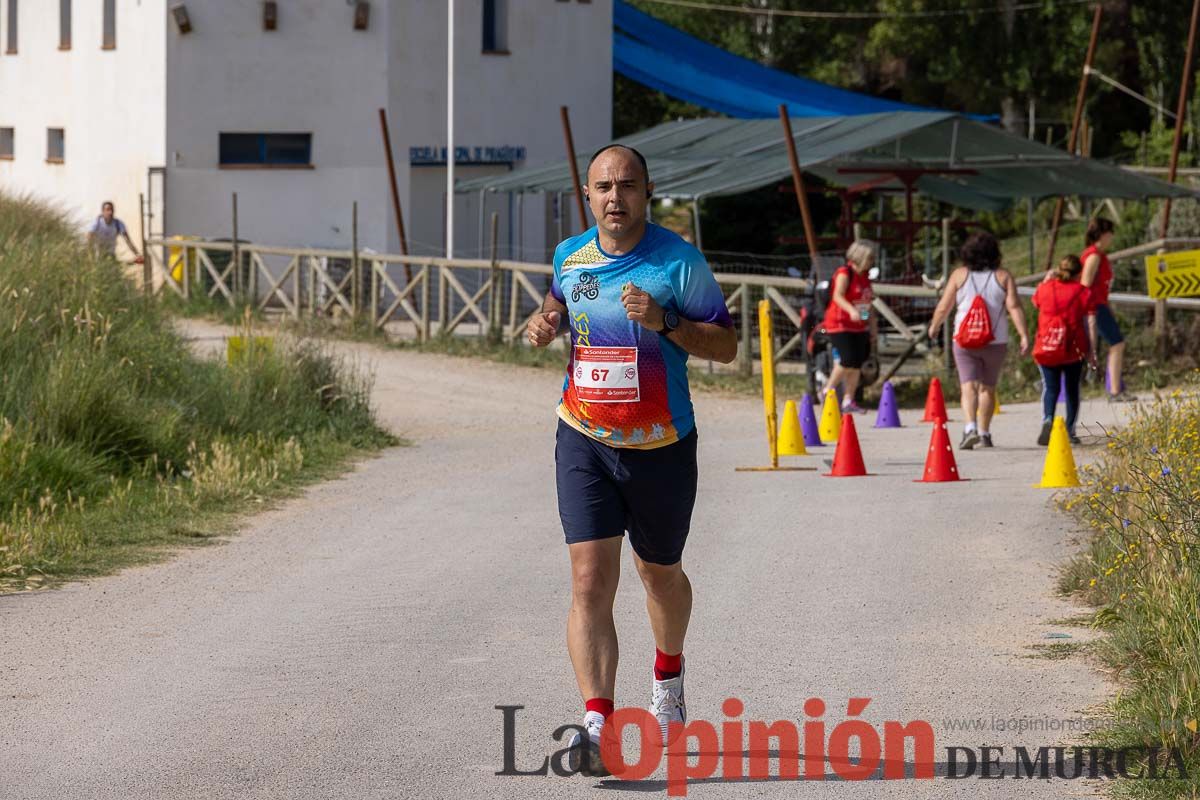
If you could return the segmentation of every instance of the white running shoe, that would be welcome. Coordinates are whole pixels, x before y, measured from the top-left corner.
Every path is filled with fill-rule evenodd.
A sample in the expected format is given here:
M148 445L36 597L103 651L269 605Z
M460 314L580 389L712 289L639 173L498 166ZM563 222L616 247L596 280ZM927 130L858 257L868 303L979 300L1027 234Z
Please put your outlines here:
M587 732L587 743L581 741L583 737L579 732L575 732L569 741L568 768L573 772L595 777L607 776L611 774L605 767L601 758L600 747L601 734L605 720L601 713L589 710L584 716L583 727Z
M684 665L682 661L680 676L665 680L654 680L651 705L648 710L658 721L662 738L662 746L666 747L676 738L669 735L669 726L671 722L686 724L686 710L684 696Z

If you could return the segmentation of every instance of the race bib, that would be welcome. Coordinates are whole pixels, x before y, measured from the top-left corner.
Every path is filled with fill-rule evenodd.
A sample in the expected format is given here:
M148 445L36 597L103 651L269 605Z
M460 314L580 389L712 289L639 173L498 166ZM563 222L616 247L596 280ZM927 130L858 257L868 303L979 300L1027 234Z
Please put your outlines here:
M595 403L636 402L640 399L636 347L592 347L576 345L573 377L578 400Z

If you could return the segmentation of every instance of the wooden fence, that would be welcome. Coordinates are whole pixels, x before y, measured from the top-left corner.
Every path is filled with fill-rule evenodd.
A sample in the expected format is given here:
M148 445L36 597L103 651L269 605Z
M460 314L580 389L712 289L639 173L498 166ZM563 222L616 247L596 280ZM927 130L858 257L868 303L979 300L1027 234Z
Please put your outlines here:
M272 308L292 317L340 315L369 319L374 327L410 327L419 340L458 332L489 333L510 342L520 342L528 321L539 311L553 271L551 265L496 259L454 259L374 253L363 251L267 246L250 243L179 238L147 240L146 257L151 261L155 290L173 292L186 299L199 293L234 306L248 305L257 310ZM803 343L803 298L812 292L812 283L805 278L718 273L714 275L724 291L727 307L739 324L741 367L744 372L751 369L756 301L761 295L772 303L773 311L790 323L791 333L773 354L776 361L800 354ZM936 286L875 283L875 307L881 316L881 330L903 347L918 338L925 322L907 323L884 298L920 299L928 307L940 294ZM1110 297L1112 304L1153 308L1156 301L1143 295L1116 293ZM1200 311L1200 299L1172 299L1171 307ZM1021 295L1032 295L1034 287L1020 286Z

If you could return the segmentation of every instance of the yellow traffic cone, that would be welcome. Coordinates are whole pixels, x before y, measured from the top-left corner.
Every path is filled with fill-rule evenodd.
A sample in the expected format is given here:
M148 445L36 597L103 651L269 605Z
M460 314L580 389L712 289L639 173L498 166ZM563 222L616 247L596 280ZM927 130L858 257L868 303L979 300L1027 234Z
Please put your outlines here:
M841 433L842 419L835 390L831 389L826 392L823 405L821 418L818 428L821 441L827 443L834 443L838 441Z
M994 399L994 406L993 415L999 415L1001 412L1001 405L997 394Z
M1054 417L1051 435L1048 444L1042 479L1037 488L1067 488L1080 486L1076 468L1063 417Z
M794 400L786 401L778 439L778 455L797 456L803 456L808 455L800 428L798 410Z

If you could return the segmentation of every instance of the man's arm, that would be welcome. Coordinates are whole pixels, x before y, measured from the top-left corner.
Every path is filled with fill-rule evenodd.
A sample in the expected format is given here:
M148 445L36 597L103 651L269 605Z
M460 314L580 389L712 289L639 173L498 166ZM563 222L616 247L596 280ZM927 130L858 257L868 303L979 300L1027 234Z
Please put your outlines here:
M123 237L128 247L137 258L141 257L140 253L129 235L127 230L123 230Z
M723 363L731 363L737 357L738 337L734 328L708 322L696 322L680 317L679 324L675 330L665 336L693 356ZM663 326L660 320L659 329Z
M738 339L736 331L731 327L709 322L696 322L679 315L679 324L674 331L665 336L692 356L724 363L731 363L737 356ZM652 296L631 283L624 287L620 300L627 311L627 318L637 322L652 332L660 332L664 325L664 310Z
M527 338L534 347L544 347L549 345L564 328L564 324L567 318L567 308L565 304L554 296L552 292L548 292L543 302L541 311L531 318L527 326Z

